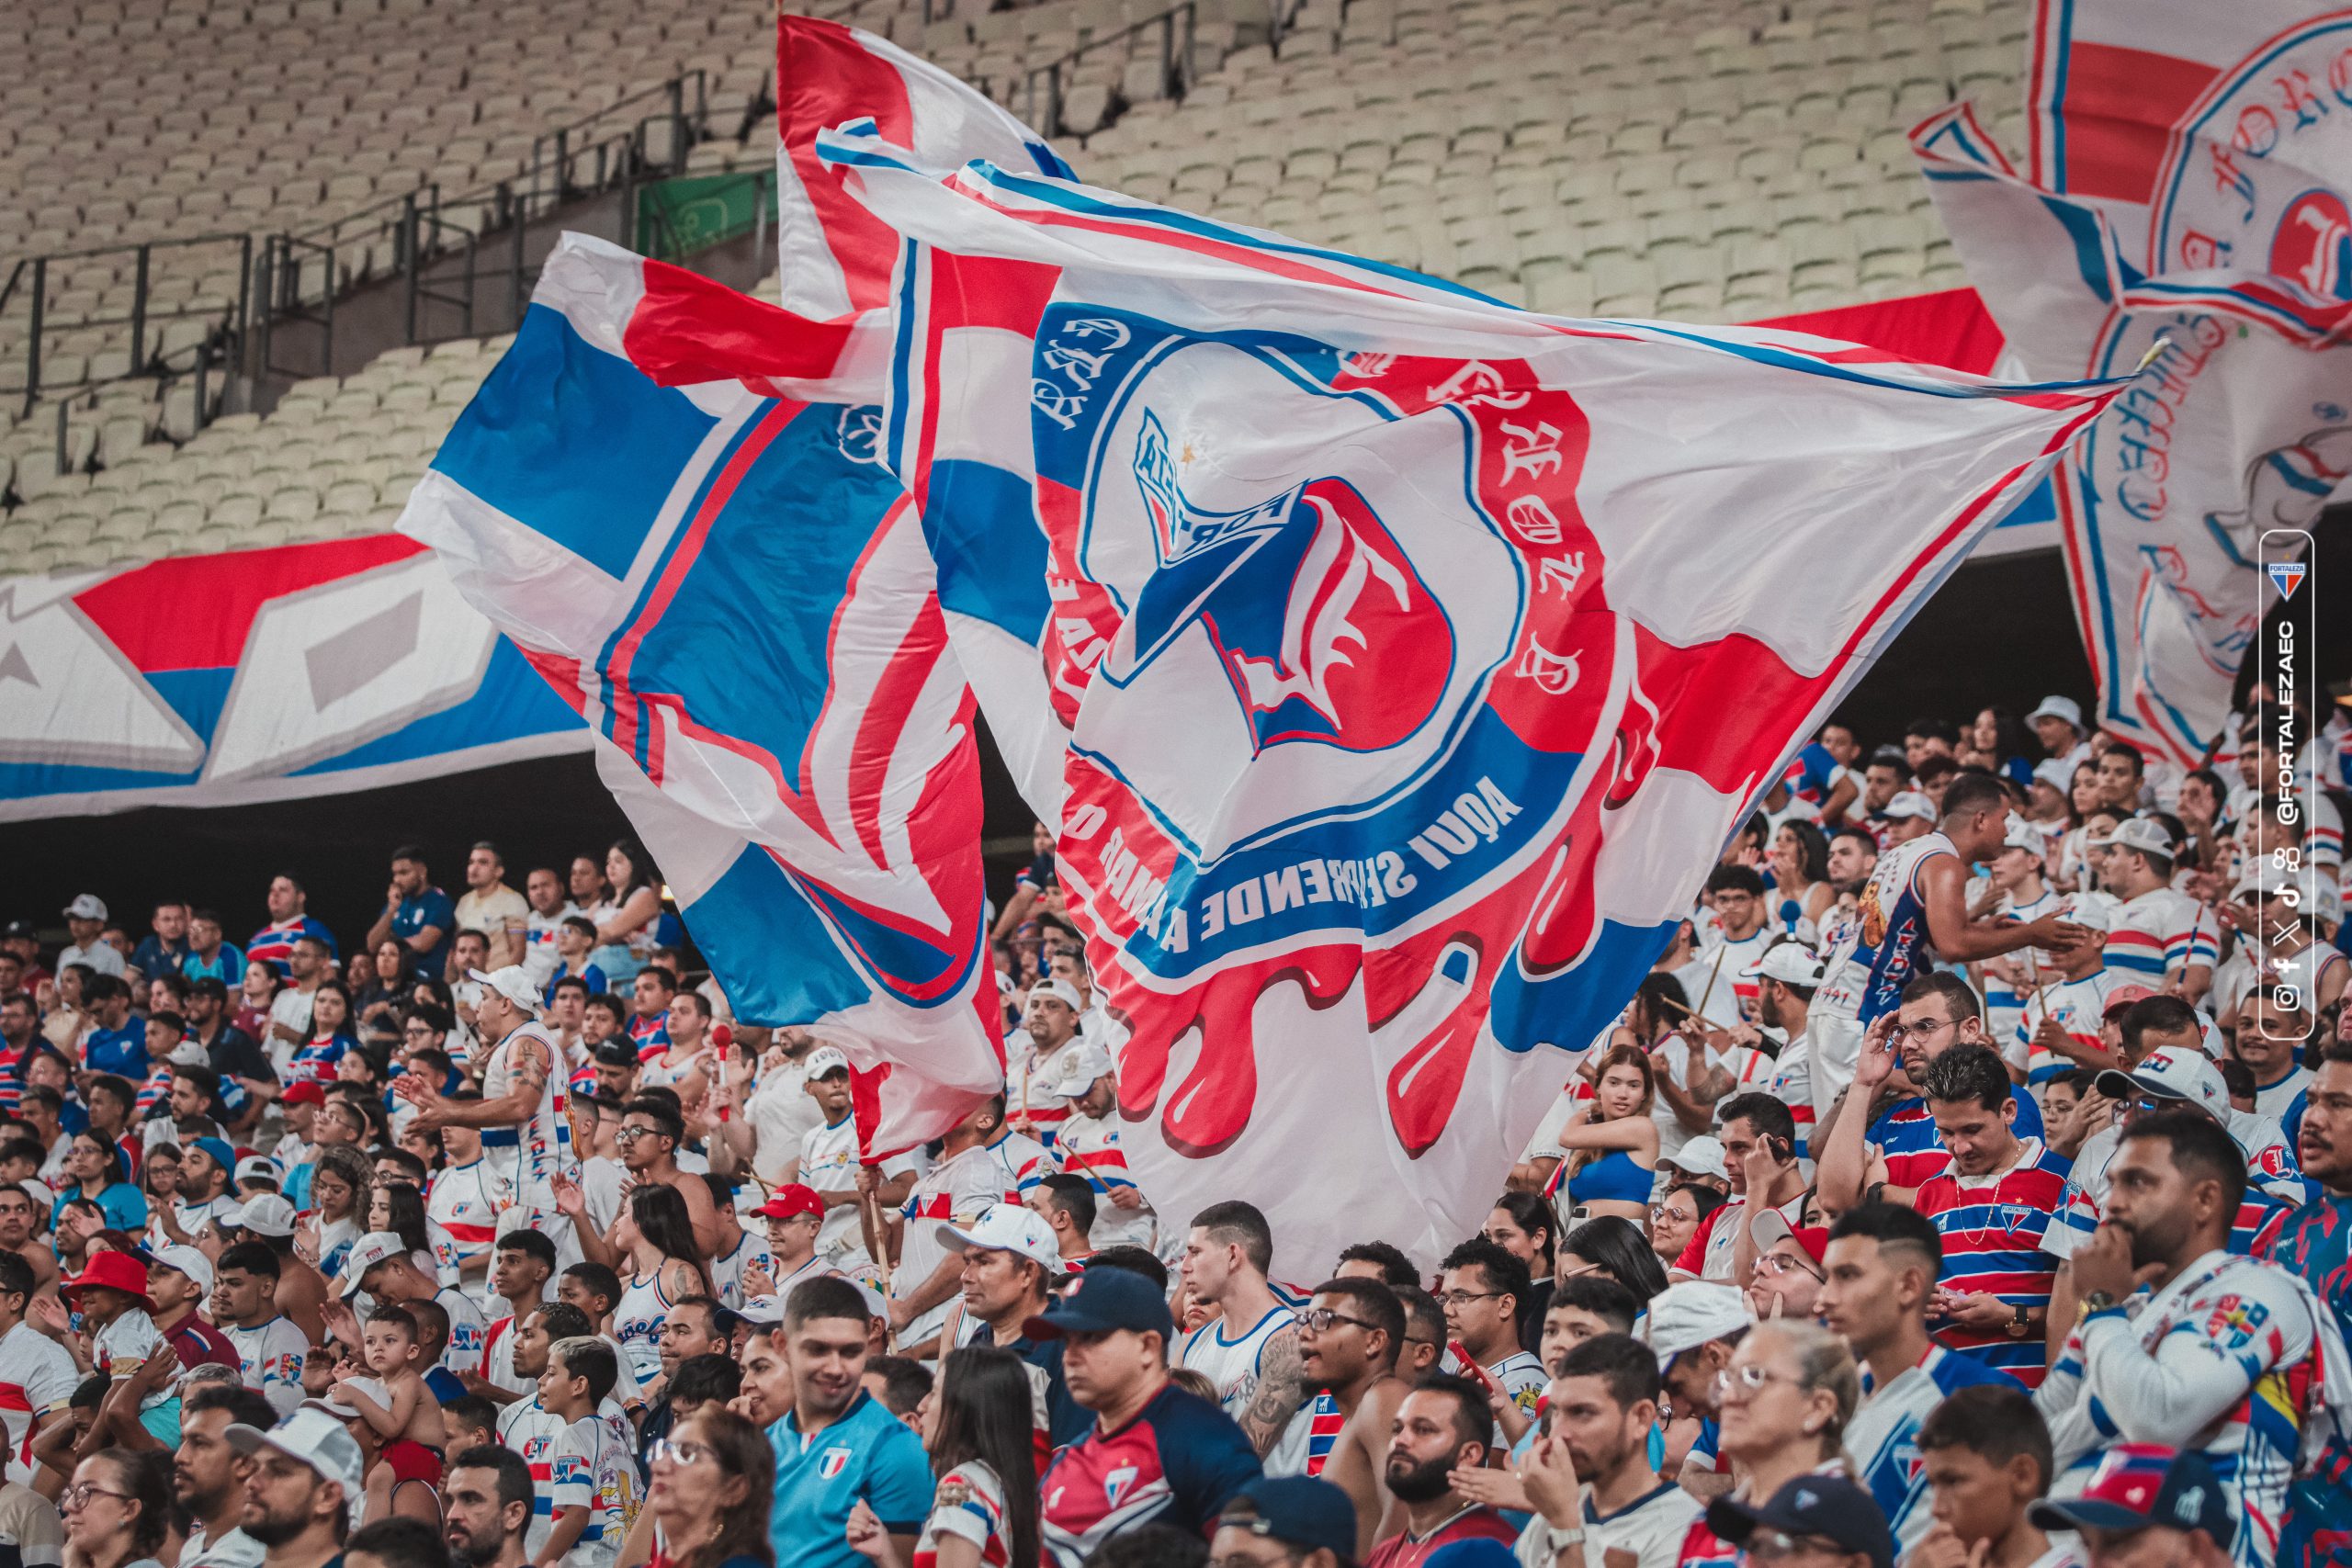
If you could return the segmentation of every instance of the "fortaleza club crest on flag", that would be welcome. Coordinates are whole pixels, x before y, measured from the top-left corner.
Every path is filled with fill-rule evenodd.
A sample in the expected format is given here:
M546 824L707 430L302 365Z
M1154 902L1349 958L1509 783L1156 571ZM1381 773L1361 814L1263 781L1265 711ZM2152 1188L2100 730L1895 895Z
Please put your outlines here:
M2005 386L1792 333L1542 319L1437 280L1075 185L1013 136L1032 172L911 151L854 102L814 134L804 94L785 126L800 189L825 191L792 228L833 243L850 315L814 322L576 237L551 262L527 331L404 523L450 556L461 583L605 735L598 755L662 864L731 998L756 996L758 1022L816 1021L875 1075L892 1142L942 1133L999 1070L984 1019L969 727L975 700L1056 848L1102 1007L1129 1032L1119 1059L1121 1141L1136 1182L1165 1214L1238 1195L1264 1209L1289 1256L1316 1258L1371 1233L1432 1258L1475 1224L1568 1071L1647 971L1732 829L1909 615L2114 395L2119 383ZM916 137L960 117L905 73ZM631 433L630 485L569 475L608 472L616 429ZM1345 1212L1300 1169L1346 1170ZM874 235L889 234L893 273L876 288Z
M2272 583L2282 599L2291 597L2303 580L2307 570L2304 564L2271 562L2267 565L2267 570Z

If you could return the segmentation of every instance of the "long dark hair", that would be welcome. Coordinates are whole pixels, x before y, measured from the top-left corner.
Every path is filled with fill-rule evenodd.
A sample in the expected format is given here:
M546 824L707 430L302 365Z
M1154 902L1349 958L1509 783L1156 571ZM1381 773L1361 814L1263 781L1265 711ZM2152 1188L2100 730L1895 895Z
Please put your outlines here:
M1617 1280L1645 1303L1663 1292L1668 1283L1663 1265L1640 1229L1623 1218L1612 1215L1590 1219L1566 1233L1560 1245L1563 1252L1593 1265Z
M1790 832L1796 845L1799 869L1808 884L1827 881L1827 860L1828 845L1826 836L1817 825L1801 818L1781 822L1777 831ZM1793 889L1782 889L1782 893L1792 893Z
M690 1213L684 1197L675 1188L641 1182L630 1191L630 1217L640 1235L666 1258L688 1263L707 1281L701 1253L695 1237Z
M1031 1388L1026 1365L1010 1350L987 1347L970 1347L951 1351L943 1363L935 1433L930 1447L933 1473L942 1476L957 1464L975 1460L986 1463L997 1475L1005 1494L1009 1563L1025 1564L1036 1562L1039 1549L1037 1478L1035 1474Z
M88 1139L101 1153L104 1162L101 1179L96 1185L97 1191L103 1192L115 1185L127 1182L127 1172L121 1149L118 1144L97 1132L86 1130L74 1135L75 1139Z
M616 908L626 903L629 896L639 886L660 887L658 871L641 842L633 837L622 837L608 847L608 854L616 851L628 861L630 870L627 886L612 887L608 882L609 896Z
M92 1457L114 1470L116 1482L126 1495L124 1501L139 1505L139 1512L129 1527L130 1561L152 1558L164 1541L171 1522L173 1495L170 1454L116 1448L102 1450Z
M1537 1193L1523 1191L1507 1191L1495 1201L1493 1208L1506 1213L1517 1227L1532 1235L1540 1235L1540 1268L1530 1270L1548 1279L1555 1265L1558 1233L1557 1218L1549 1202Z
M677 1568L713 1568L739 1558L749 1558L767 1568L775 1568L775 1554L770 1530L770 1514L775 1483L775 1460L767 1437L759 1427L714 1400L706 1402L680 1427L695 1428L721 1469L729 1475L744 1481L747 1493L741 1506L718 1509L717 1533L707 1546L690 1547L672 1543Z
M385 1197L390 1230L399 1235L410 1251L433 1256L424 1200L418 1190L402 1183L377 1182L373 1187Z

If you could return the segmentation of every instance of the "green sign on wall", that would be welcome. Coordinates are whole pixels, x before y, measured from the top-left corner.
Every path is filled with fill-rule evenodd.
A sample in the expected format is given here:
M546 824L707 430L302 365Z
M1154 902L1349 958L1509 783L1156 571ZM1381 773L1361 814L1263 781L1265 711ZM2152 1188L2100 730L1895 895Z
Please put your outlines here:
M763 171L673 178L638 187L636 249L645 255L673 261L751 232L756 222L772 221L775 209L776 174L773 167Z

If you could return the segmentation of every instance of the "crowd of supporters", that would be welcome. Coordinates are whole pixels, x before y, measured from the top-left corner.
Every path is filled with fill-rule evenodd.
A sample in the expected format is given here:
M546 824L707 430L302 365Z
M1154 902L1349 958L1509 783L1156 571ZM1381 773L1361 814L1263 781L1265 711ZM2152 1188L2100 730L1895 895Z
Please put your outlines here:
M1773 786L1614 1028L1581 1054L1478 1231L1435 1258L1366 1235L1334 1257L1303 1256L1242 1199L1165 1213L1125 1164L1117 1102L1122 1021L1100 1002L1045 837L993 924L1008 1079L931 1147L863 1161L847 1057L802 1030L752 1025L695 969L641 846L522 872L478 843L453 899L415 847L395 850L382 910L365 933L329 931L293 876L256 881L268 918L242 945L217 908L159 904L138 931L85 893L52 948L28 920L0 929L0 1561L110 1568L1643 1568L1792 1560L1795 1568L2267 1568L2352 1554L2352 1051L2341 1013L2343 720L2291 758L2251 727L2230 771L2156 768L2054 697L2030 715L1922 721L1878 751L1830 726ZM1349 1171L1299 1170L1345 1204Z

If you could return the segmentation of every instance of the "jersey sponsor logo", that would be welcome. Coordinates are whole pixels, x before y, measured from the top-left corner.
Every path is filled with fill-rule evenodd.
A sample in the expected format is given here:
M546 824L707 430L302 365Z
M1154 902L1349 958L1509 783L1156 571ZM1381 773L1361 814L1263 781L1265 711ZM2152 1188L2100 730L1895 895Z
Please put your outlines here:
M820 1457L819 1472L820 1479L830 1480L838 1477L843 1471L852 1456L852 1450L844 1446L826 1449Z

